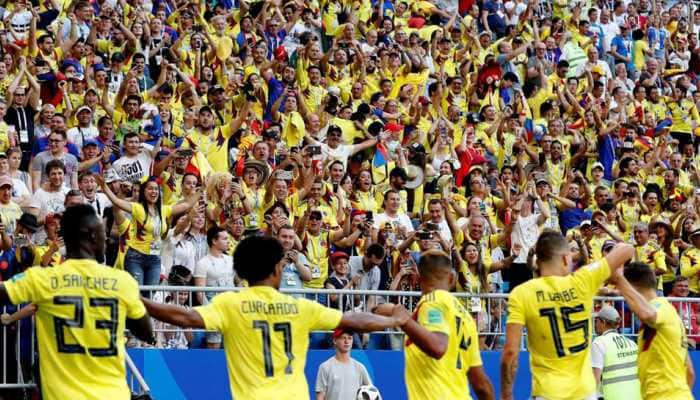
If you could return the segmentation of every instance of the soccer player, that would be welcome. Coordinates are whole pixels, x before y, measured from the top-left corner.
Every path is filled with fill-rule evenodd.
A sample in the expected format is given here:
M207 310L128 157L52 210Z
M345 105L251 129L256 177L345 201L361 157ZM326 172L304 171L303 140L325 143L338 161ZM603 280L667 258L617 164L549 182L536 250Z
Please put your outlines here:
M14 304L33 302L38 308L36 314L42 397L47 400L80 399L131 399L131 394L126 382L124 338L125 326L140 340L155 343L149 317L139 298L138 284L128 273L104 266L105 236L104 226L90 205L82 204L67 208L63 216L63 236L66 248L66 261L55 268L33 267L0 284L0 297L9 299Z
M646 400L689 400L694 398L690 390L694 382L694 370L688 355L688 343L684 325L674 307L665 298L657 297L657 282L655 271L646 263L634 262L624 268L624 274L618 270L611 278L629 306L643 324L637 339L638 349L638 371L642 389L642 397Z
M600 287L610 277L611 271L619 268L634 255L634 248L627 244L618 244L604 257L571 273L572 257L567 241L560 232L545 230L540 236L535 246L536 261L539 277L520 285L510 293L508 303L509 316L506 327L506 340L501 362L501 399L513 399L512 389L517 369L519 349L523 328L527 327L532 379L532 396L536 399L558 400L563 399L592 400L596 398L596 383L592 371L590 355L591 336L593 331L591 324L593 304L593 298Z
M380 330L405 324L410 318L410 314L401 306L394 306L391 317L360 313L342 313L306 299L289 296L278 292L283 272L285 250L276 238L262 236L254 236L242 240L234 252L234 267L239 277L248 281L250 287L239 292L227 292L214 297L210 304L189 310L175 306L157 303L144 299L147 308L154 318L174 325L222 332L232 394L236 400L295 399L308 398L309 392L304 372L310 331L331 330L338 328L361 332Z
M475 322L459 300L449 292L454 285L456 277L450 259L447 254L439 250L429 250L422 253L418 266L422 295L412 319L401 328L406 333L405 350L405 378L409 399L471 399L468 386L470 383L478 399L494 399L493 387L483 368L479 348L478 334ZM385 315L393 312L390 307L387 311L380 305L375 311Z

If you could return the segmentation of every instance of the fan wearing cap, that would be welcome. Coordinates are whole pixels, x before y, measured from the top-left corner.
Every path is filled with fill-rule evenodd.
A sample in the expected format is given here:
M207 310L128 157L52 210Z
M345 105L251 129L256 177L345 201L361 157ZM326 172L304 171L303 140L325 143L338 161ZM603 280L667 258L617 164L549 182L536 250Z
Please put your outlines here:
M632 341L618 332L621 320L619 313L615 308L605 305L598 312L593 313L595 333L597 337L593 340L591 347L591 364L598 388L598 397L610 400L641 400L640 384L637 371L637 345Z
M4 229L0 231L2 238L2 248L6 249L9 248L9 244L6 240L14 233L16 221L21 217L22 211L20 206L12 200L13 186L13 179L8 175L2 175L0 178L0 224L2 224Z
M350 353L353 346L354 332L350 330L345 330L337 327L333 332L332 337L335 350L335 355L322 363L318 369L315 386L316 400L338 400L355 399L358 391L361 386L373 384L364 365L351 357Z
M241 127L248 116L249 110L249 104L247 101L244 106L239 109L237 116L224 125L216 127L215 122L216 114L209 106L200 107L198 120L199 124L198 129L194 132L189 134L183 143L182 148L192 148L204 154L211 167L214 172L229 172L228 141Z
M680 274L689 279L689 289L692 297L700 297L700 224L696 224L692 226L689 235L689 239L692 245L692 246L683 252L680 259Z
M91 139L95 139L99 134L97 127L92 124L93 111L89 106L86 105L79 107L76 113L77 125L66 132L67 138L69 142L73 143L80 148L82 148L85 142Z

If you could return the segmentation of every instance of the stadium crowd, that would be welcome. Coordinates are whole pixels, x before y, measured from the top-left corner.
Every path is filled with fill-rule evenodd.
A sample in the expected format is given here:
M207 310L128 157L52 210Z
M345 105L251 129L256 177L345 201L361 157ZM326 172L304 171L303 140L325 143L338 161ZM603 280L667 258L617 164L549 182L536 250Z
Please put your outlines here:
M182 1L178 0L15 0L2 7L0 83L0 274L3 281L33 265L57 267L65 255L60 225L63 209L71 204L89 203L104 221L108 231L106 264L128 271L141 285L167 284L224 287L246 284L234 274L231 255L242 237L265 234L277 237L287 252L282 288L418 291L417 266L422 251L437 247L451 255L459 293L507 293L533 277L532 249L542 229L560 230L568 238L576 267L601 258L619 241L635 245L635 259L652 265L659 279L658 292L676 297L700 297L700 171L699 142L700 9L681 1L399 0ZM483 332L504 331L505 302L472 299L466 304ZM700 336L697 303L677 305L693 346ZM161 347L194 347L191 334L160 334ZM192 298L163 299L184 304L206 304L212 297L198 293ZM318 295L317 300L342 308L351 303L337 295ZM201 346L219 347L222 335L209 333ZM481 348L499 348L503 342L485 336ZM615 295L614 286L599 294Z

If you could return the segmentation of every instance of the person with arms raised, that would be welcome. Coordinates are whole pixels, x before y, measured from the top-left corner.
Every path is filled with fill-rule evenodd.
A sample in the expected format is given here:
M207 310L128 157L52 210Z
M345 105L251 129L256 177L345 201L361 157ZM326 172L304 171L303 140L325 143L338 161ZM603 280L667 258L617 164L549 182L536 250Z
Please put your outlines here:
M285 250L277 239L265 236L252 236L241 241L234 253L234 269L239 277L248 281L250 287L238 292L227 292L214 297L208 305L188 310L143 299L149 312L157 319L178 326L218 331L222 333L232 394L236 400L288 399L293 400L308 398L309 392L304 370L309 342L309 333L313 331L326 331L338 328L361 332L381 330L406 324L411 316L402 306L393 306L390 317L361 313L342 313L303 298L293 298L278 291L283 274Z
M639 262L632 262L621 271L615 271L611 279L629 307L643 324L637 338L639 379L641 383L642 398L646 400L689 400L694 398L690 390L695 380L695 373L688 352L688 341L684 324L671 303L664 298L657 296L657 278L654 270L647 264Z
M105 246L105 231L101 220L90 205L82 204L66 208L64 214L63 235L65 242L67 260L56 268L33 267L0 284L0 299L7 298L14 304L32 302L38 309L36 315L42 398L48 400L79 399L108 399L126 400L132 398L126 381L124 331L127 327L138 339L151 343L155 343L149 316L139 298L138 284L127 272L103 266Z
M598 290L610 276L612 271L622 267L634 254L634 248L627 244L617 244L607 256L571 274L572 256L567 239L558 231L544 230L535 245L536 264L539 277L521 284L510 293L508 301L508 320L506 326L506 341L501 360L501 399L508 400L513 399L513 387L516 375L523 328L527 327L528 337L538 340L528 340L532 378L532 396L536 399L558 400L571 399L595 400L596 396L596 384L591 365L590 347L591 343L593 299Z

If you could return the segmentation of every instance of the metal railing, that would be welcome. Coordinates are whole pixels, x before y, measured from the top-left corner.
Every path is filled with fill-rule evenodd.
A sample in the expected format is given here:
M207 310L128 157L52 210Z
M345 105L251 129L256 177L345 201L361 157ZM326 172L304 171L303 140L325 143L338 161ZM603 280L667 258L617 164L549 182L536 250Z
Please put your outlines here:
M13 399L30 398L38 369L36 360L34 322L33 317L0 328L0 345L2 349L0 364L0 397L8 390L14 390ZM312 289L282 290L285 294L307 298L342 311L370 311L377 304L388 302L403 304L409 311L413 312L421 296L421 292ZM508 313L507 294L498 293L473 295L466 293L453 293L473 316L478 326L481 350L499 350L505 341L505 325ZM175 303L188 307L196 306L199 301L206 303L217 294L229 291L241 291L241 287L142 286L142 292L157 301ZM206 344L207 331L184 329L154 321L158 348L194 348L194 337L199 335L200 345ZM694 342L700 342L700 331L697 319L700 308L700 298L668 298L679 310L690 339ZM614 306L621 315L621 331L624 335L635 336L639 330L640 323L630 311L621 297L596 297L596 308L606 304ZM127 381L136 398L149 398L149 387L127 354ZM385 339L381 348L399 350L402 345L402 333L394 329L362 336L362 344L369 345L372 337ZM146 347L132 337L126 346ZM3 312L13 313L18 307L0 307ZM327 332L315 332L316 336L328 338ZM527 332L523 337L522 349L526 349Z
M341 311L359 311L370 312L374 305L386 302L401 303L412 313L421 296L421 292L352 290L316 289L281 289L282 292L293 296L304 297ZM482 349L500 349L504 341L507 316L507 294L493 293L473 295L466 293L453 293L473 316L477 325L482 342ZM172 286L143 286L142 291L148 293L155 301L166 301L173 303L176 297L172 294L181 293L185 294L179 300L181 306L190 307L196 305L198 296L205 303L216 294L229 291L241 291L242 287L194 287ZM634 339L640 329L641 323L625 304L623 297L595 297L594 302L595 310L604 305L611 305L621 314L620 333ZM700 308L700 298L667 298L678 309L687 331L688 337L700 343L700 330L697 319ZM158 337L181 334L185 332L199 333L203 330L184 330L180 328L156 323L155 330ZM401 331L390 330L374 333L378 335L400 335ZM173 347L167 345L167 341L159 340L158 347ZM524 350L527 333L525 332L523 346Z

